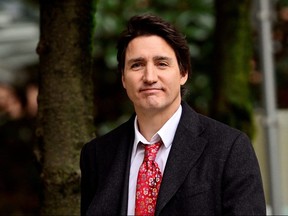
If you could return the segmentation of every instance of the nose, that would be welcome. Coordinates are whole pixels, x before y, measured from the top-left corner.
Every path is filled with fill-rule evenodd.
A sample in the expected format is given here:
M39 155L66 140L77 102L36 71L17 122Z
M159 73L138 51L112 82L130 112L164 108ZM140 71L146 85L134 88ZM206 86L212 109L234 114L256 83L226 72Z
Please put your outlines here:
M150 65L148 64L145 69L143 76L143 81L148 84L151 84L156 83L158 78L156 69L152 66L154 65Z

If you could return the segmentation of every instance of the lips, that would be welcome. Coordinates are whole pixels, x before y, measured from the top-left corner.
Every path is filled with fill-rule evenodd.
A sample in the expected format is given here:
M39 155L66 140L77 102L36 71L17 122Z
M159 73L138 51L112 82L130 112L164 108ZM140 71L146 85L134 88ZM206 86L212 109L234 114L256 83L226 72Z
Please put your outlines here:
M152 87L154 88L140 88L140 92L149 93L157 92L158 91L162 91L163 89L164 88L160 88L156 87L158 88Z

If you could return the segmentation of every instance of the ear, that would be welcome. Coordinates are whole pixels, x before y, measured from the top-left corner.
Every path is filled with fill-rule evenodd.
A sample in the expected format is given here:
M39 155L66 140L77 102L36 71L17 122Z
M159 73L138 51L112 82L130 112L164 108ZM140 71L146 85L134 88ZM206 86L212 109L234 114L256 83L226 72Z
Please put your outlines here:
M122 84L125 90L126 88L126 86L124 74L122 72L121 81L122 79Z
M184 76L181 75L180 81L180 85L184 85L188 79L188 72L186 72Z

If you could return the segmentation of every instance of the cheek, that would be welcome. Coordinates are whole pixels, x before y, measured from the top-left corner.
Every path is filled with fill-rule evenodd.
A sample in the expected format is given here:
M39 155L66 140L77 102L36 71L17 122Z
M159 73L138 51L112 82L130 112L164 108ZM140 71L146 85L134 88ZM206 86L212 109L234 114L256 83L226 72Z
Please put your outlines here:
M139 85L139 80L141 80L139 76L136 76L136 74L133 74L129 73L122 76L122 83L123 87L127 90L128 89L136 89L140 84Z
M170 76L172 77L166 78L164 82L172 88L175 89L179 87L179 89L181 84L182 86L182 82L183 82L181 77L179 76L180 77L174 76Z
M135 86L136 85L132 82L130 81L132 80L127 79L127 76L126 79L123 79L122 82L124 88L129 96L131 96L136 91Z

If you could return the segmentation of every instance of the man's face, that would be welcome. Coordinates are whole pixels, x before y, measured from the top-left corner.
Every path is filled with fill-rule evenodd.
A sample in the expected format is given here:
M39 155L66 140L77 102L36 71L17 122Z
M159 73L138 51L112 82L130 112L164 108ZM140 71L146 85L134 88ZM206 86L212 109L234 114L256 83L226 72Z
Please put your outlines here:
M141 36L135 38L128 44L125 57L125 65L122 80L123 85L127 92L128 96L133 103L136 113L147 113L147 111L157 113L161 112L169 115L174 113L178 107L181 101L180 87L187 81L187 72L184 77L180 73L179 66L174 51L166 41L160 37L154 35L152 36Z

